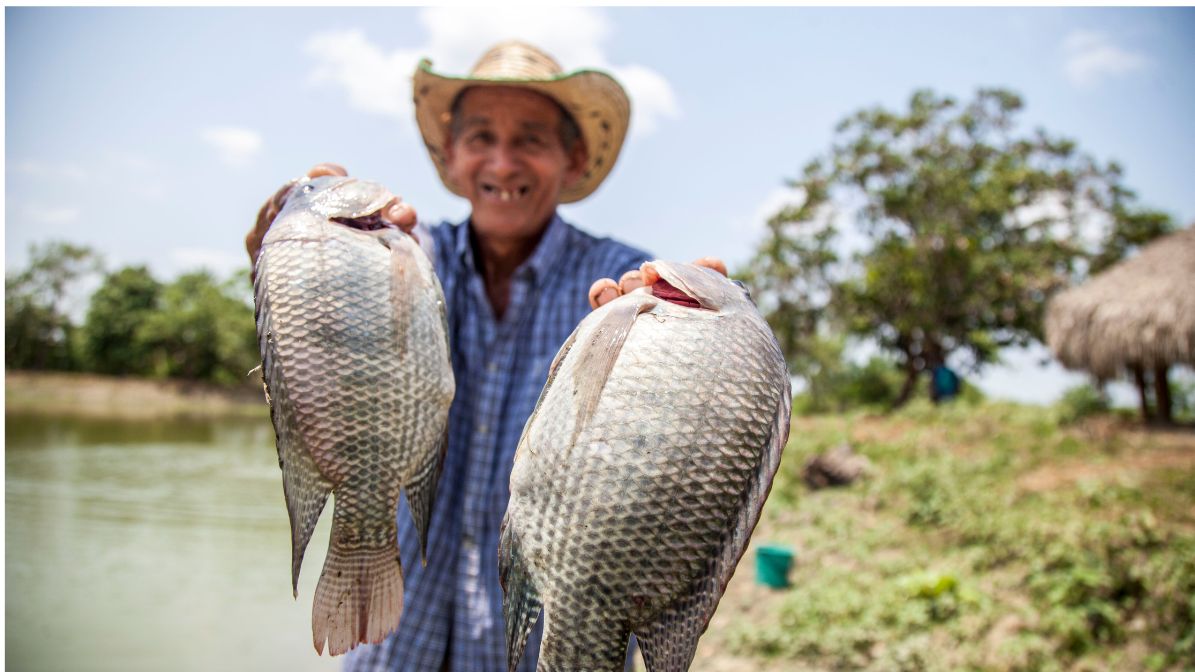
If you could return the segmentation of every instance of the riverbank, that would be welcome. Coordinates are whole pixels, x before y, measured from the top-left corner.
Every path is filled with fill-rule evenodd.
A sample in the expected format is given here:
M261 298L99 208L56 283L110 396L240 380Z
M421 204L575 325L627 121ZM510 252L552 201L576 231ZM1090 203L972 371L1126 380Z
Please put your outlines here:
M54 372L5 371L5 413L138 420L168 419L172 418L265 417L269 412L260 386L252 383L256 376L248 378L244 386L229 388L193 381L162 380Z

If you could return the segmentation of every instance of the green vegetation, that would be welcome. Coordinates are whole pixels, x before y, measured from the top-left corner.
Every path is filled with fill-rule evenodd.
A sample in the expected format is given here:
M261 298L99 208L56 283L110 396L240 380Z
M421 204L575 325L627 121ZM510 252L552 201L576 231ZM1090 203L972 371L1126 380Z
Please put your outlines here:
M1179 430L1152 433L1094 413L1079 421L1065 402L1055 409L987 403L934 406L920 400L889 416L856 414L795 419L792 437L756 538L790 543L799 554L791 589L777 595L765 623L733 618L714 637L721 647L770 669L963 670L1185 670L1195 668L1195 435ZM872 475L847 488L810 491L801 484L800 470L807 457L847 440L873 463ZM732 589L729 608L748 600Z
M204 271L183 275L163 288L157 310L149 314L138 330L139 339L145 346L153 363L152 371L156 376L210 381L223 384L235 384L245 380L248 372L261 362L252 310L237 294L241 288L247 287L247 278L235 276L221 283Z
M108 275L99 289L93 294L82 332L83 358L91 371L107 374L127 374L144 375L150 373L150 361L148 349L140 334L142 327L157 308L161 287L144 266L121 269Z
M1195 423L1195 379L1190 380L1170 380L1170 395L1173 406L1172 410L1174 419L1180 422Z
M1139 245L1174 228L1167 214L1137 208L1134 194L1121 184L1122 169L1116 164L1101 165L1078 150L1075 142L1039 131L1023 132L1016 127L1023 100L1008 90L982 89L965 105L927 90L914 92L905 111L864 109L842 120L827 156L811 161L791 185L801 202L777 212L744 277L750 284L797 376L819 368L825 356L820 349L827 333L843 333L871 340L898 363L904 382L892 401L897 407L911 398L919 376L959 353L974 370L994 361L1002 347L1042 340L1042 318L1047 297L1083 274L1113 264ZM839 227L855 229L854 241L868 241L851 259L840 259ZM1079 225L1100 217L1111 223L1102 241L1086 241Z
M1092 385L1088 384L1074 387L1066 391L1056 405L1060 421L1064 423L1071 423L1087 417L1109 412L1109 402L1104 393Z
M99 257L90 249L61 242L32 247L29 268L6 276L6 369L73 371L204 381L230 386L246 385L247 374L259 361L252 307L247 301L247 281L243 272L221 281L205 271L187 273L166 284L155 279L144 266L128 266L105 274ZM71 294L87 281L102 275L99 287L91 296L82 325L74 324L66 305Z
M881 356L873 357L862 365L851 362L844 358L846 339L839 337L820 337L814 339L804 350L808 354L797 363L802 369L796 373L806 381L806 388L794 399L794 412L801 414L840 412L856 408L880 408L889 404L896 396L901 384L901 375L898 366L891 359Z
M60 241L31 246L29 266L20 272L6 274L5 303L5 367L41 370L74 370L80 368L76 352L77 330L68 313L68 290L80 280L98 273L102 263L93 250Z

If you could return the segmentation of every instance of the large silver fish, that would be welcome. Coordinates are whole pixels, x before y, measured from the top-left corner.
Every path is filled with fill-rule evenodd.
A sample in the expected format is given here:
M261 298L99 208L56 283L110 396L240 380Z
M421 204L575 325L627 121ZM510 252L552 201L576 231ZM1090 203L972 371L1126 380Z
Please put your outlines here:
M662 281L610 302L584 319L558 353L549 372L548 381L517 447L510 483L511 497L503 523L499 552L510 667L514 671L542 607L545 621L538 667L539 671L622 670L629 633L636 633L649 672L672 672L686 669L757 522L788 435L791 404L790 380L778 344L744 289L714 271L691 265L656 261L644 266L645 275L659 274Z
M326 640L331 655L340 654L362 642L376 642L397 627L402 607L403 586L394 519L400 491L404 489L426 553L426 536L442 460L446 423L455 385L449 358L443 294L428 257L411 236L381 224L379 212L392 197L381 185L344 177L323 177L300 182L266 234L256 265L255 295L263 377L271 410L292 533L292 583L295 595L303 554L329 494L335 493L330 545L313 602L312 630L315 648L321 654Z

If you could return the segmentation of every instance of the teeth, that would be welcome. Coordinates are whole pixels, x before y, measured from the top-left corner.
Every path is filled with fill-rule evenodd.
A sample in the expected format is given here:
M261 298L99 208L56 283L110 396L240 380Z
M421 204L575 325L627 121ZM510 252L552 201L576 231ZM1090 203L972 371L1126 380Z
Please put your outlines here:
M503 189L489 185L483 185L483 190L495 196L502 202L508 202L519 199L525 195L527 191L527 187L518 187L514 189Z

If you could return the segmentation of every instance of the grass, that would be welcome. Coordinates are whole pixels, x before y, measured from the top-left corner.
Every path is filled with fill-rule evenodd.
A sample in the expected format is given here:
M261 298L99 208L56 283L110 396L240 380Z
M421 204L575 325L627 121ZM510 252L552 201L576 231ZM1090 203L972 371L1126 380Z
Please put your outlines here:
M791 440L754 542L788 544L798 552L791 589L774 592L752 584L754 554L746 555L704 639L693 669L925 670L1195 670L1195 434L1189 430L1149 431L1107 415L1074 421L1051 409L1002 404L914 405L892 416L854 415L795 418ZM873 462L872 475L846 488L809 492L799 477L806 458L846 441Z

